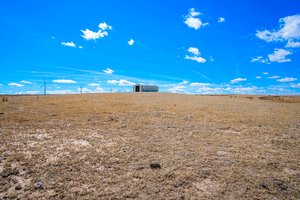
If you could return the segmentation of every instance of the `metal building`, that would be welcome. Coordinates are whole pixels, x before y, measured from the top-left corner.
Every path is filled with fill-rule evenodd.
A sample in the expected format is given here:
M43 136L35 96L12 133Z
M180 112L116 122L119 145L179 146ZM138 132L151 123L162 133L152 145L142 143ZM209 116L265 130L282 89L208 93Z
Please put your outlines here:
M158 86L152 85L145 85L137 84L133 86L133 92L158 92Z

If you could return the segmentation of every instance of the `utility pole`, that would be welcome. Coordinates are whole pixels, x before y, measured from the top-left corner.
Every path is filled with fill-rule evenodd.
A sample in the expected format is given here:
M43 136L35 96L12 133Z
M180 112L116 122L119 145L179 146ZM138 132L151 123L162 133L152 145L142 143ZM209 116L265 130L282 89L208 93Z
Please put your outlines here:
M46 82L44 78L44 95L46 95Z

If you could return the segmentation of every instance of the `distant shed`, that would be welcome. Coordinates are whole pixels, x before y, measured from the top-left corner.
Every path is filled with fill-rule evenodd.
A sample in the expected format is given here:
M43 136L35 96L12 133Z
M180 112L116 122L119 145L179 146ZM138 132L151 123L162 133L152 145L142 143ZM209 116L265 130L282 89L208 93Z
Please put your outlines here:
M158 86L152 85L145 85L137 84L133 86L133 92L158 92Z

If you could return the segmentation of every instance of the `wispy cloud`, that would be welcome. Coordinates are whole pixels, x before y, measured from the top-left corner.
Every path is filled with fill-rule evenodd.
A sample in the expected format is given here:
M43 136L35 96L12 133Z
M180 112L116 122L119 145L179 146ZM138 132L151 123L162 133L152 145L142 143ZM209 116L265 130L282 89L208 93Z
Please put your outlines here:
M61 42L61 45L69 47L71 47L75 48L76 46L77 45L73 42Z
M212 84L208 83L204 83L194 82L189 85L193 87L198 87L209 86Z
M259 76L254 77L257 79L261 79L263 77Z
M198 48L194 47L189 47L188 51L190 54L191 55L187 55L186 54L185 59L189 60L193 60L198 62L199 63L205 63L206 61L206 59L200 56L201 54Z
M32 84L32 82L23 80L21 81L20 82L20 83L27 84Z
M124 86L132 86L136 84L132 82L124 79L119 79L121 80L108 80L107 83L115 85Z
M103 70L104 73L109 74L113 74L114 71L112 69L108 68L104 69L106 70Z
M135 41L132 39L131 38L128 42L128 45L132 46L133 45Z
M241 82L248 80L245 78L236 78L232 80L229 82L233 84Z
M287 77L279 79L276 81L281 82L292 82L297 80L297 78Z
M267 77L270 79L277 79L281 77L276 75L274 76Z
M68 79L56 79L58 80L53 80L53 83L57 83L68 84L73 84L78 83L76 81Z
M201 15L201 13L199 12L195 12L197 11L193 8L192 7L189 11L189 13L184 17L185 21L184 22L188 27L193 28L196 30L200 29L198 28L204 27L210 24L208 23L203 23L201 19L200 20L199 15Z
M18 87L23 87L25 85L13 82L8 84L9 86Z
M177 85L179 86L175 86L169 89L170 92L175 93L185 93L185 89L186 87L182 85Z
M93 87L100 87L100 84L98 83L89 83L88 86Z

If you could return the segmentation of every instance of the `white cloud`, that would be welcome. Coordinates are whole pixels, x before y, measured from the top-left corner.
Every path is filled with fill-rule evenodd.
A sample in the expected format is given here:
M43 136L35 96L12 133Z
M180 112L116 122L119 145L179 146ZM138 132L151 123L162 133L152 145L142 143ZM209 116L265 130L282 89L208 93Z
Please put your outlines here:
M70 47L74 47L75 49L76 45L74 42L61 42L61 45Z
M95 90L95 91L100 92L105 92L105 90L103 88L99 87L98 86Z
M84 34L82 35L81 36L87 40L94 40L105 37L106 36L108 36L108 32L105 30L112 30L112 26L109 25L105 22L98 24L99 30L96 32L95 32L91 30L87 29L83 30L80 31Z
M259 76L254 77L257 79L261 79L263 77Z
M50 94L72 94L75 93L71 90L48 90L47 93Z
M198 62L201 63L205 63L206 61L206 59L200 56L201 54L198 48L194 47L189 47L188 52L191 53L191 57L190 55L186 55L185 58L185 59L189 60L193 60Z
M10 86L19 87L23 87L24 85L17 83L13 82L8 84Z
M267 77L270 79L277 79L281 77L276 75L274 76Z
M83 49L83 46L78 46L79 49Z
M20 83L27 84L32 84L32 82L27 81L23 80L21 81L20 82Z
M111 84L116 85L119 83L117 80L108 80L107 83Z
M296 48L300 47L300 42L296 42L291 40L289 40L285 47L290 48Z
M257 31L256 35L258 38L263 40L267 42L279 41L284 42L288 42L286 46L289 47L300 47L300 43L299 45L298 43L300 39L300 14L296 14L298 15L289 16L282 18L279 19L279 30L275 30L269 31L270 30Z
M102 30L103 30L103 31L108 29L111 30L112 30L112 26L109 25L105 22L101 23L97 26Z
M96 32L94 32L88 29L84 30L82 30L80 31L84 34L82 35L81 36L87 40L94 40L105 37L106 36L108 36L108 32L106 31L99 30Z
M252 58L251 62L255 62L264 63L268 63L268 59L263 59L263 57L261 56L259 56L255 58Z
M268 72L263 72L262 74L266 75L270 74Z
M269 54L268 54L267 58L263 58L262 56L259 56L255 58L252 58L251 62L256 62L270 64L272 62L276 62L280 63L287 62L291 62L291 59L285 57L292 54L292 52L285 49L281 49L275 48L273 53Z
M289 55L293 53L292 52L284 49L274 49L274 53L268 55L268 59L272 62L276 62L280 63L287 62L292 62L290 61L292 60L285 57Z
M122 79L120 80L119 81L119 85L122 86L131 86L136 84L127 80Z
M296 83L298 84L292 84L291 87L294 88L300 88L300 83Z
M37 94L41 92L39 91L27 91L24 93L29 94Z
M181 85L184 85L189 83L189 81L184 80L181 82L177 84Z
M2 84L0 84L0 87L4 85Z
M128 43L131 47L133 45L135 41L132 39L131 38L128 42Z
M184 90L186 87L182 85L178 85L178 86L173 87L168 90L173 93L178 93L185 92L185 90Z
M114 71L112 69L108 68L104 69L106 70L103 70L104 73L109 74L113 74Z
M208 83L204 83L194 82L189 85L193 87L198 87L209 86L212 84Z
M281 82L292 82L297 80L297 78L286 77L284 78L279 79L276 81Z
M88 86L93 87L100 87L100 84L98 83L89 83Z
M189 11L188 15L187 15L184 17L185 19L184 23L187 24L188 27L193 28L196 30L202 27L204 27L210 24L208 23L203 23L199 17L196 17L202 14L200 12L196 12L194 8L191 8Z
M248 80L245 78L238 78L231 80L230 83L234 84L235 83L242 82Z
M119 79L121 80L108 80L107 83L115 85L124 86L132 86L136 84L134 83L124 79Z
M76 81L72 80L60 79L56 79L58 80L53 80L54 83L58 83L69 84L73 84L78 83Z
M224 17L220 17L218 20L218 24L219 23L225 22L225 18Z

